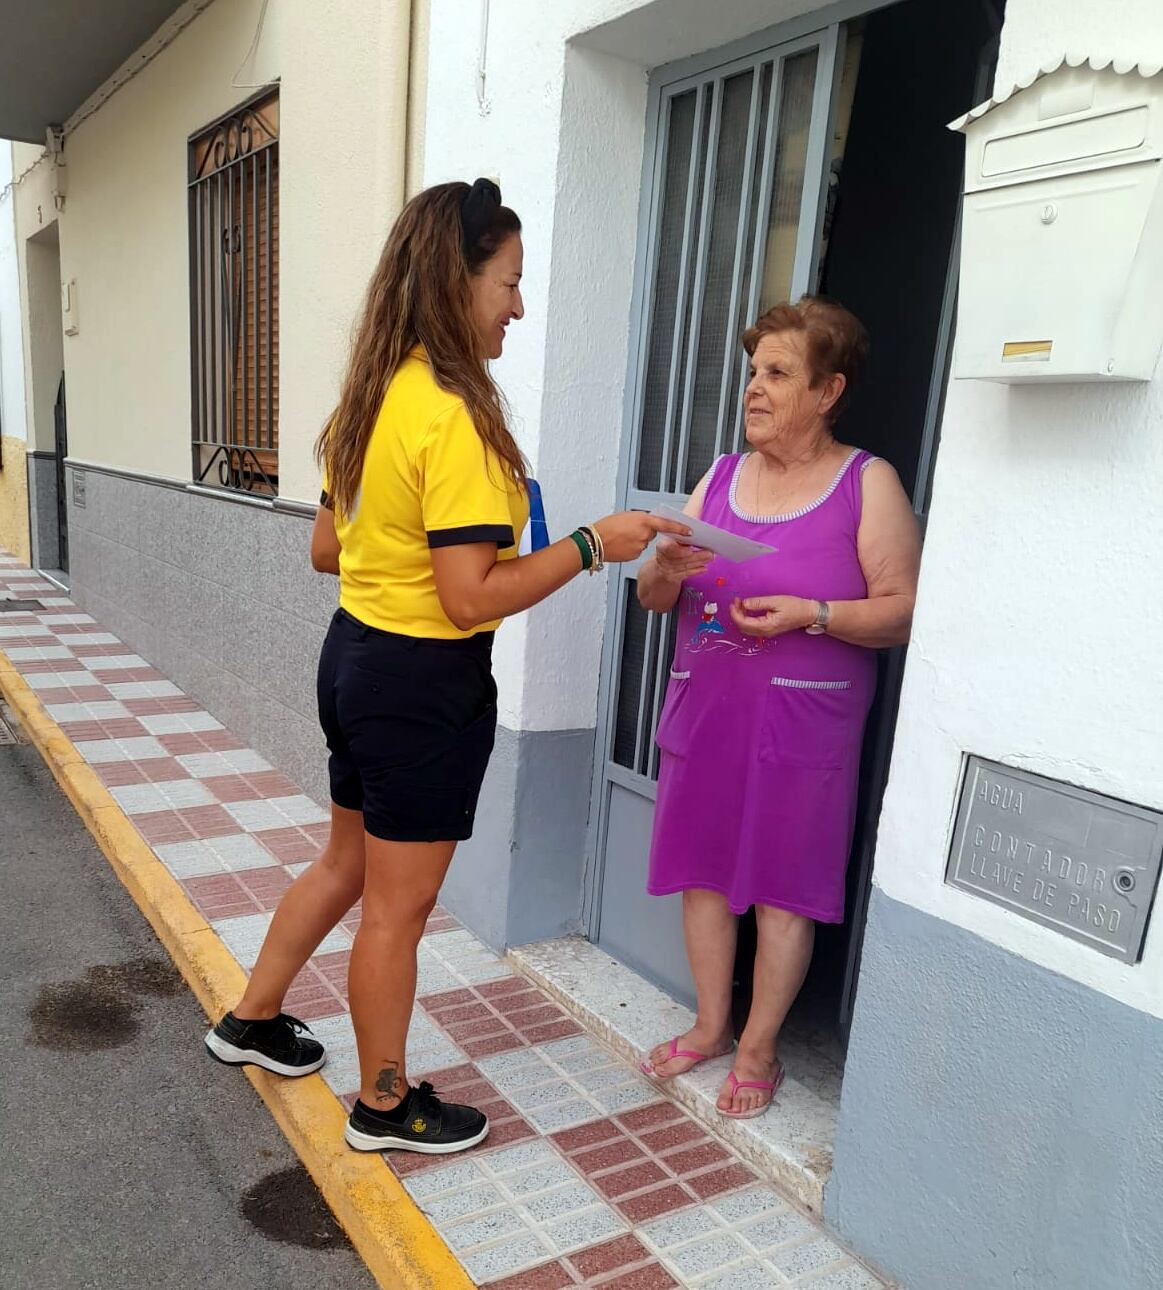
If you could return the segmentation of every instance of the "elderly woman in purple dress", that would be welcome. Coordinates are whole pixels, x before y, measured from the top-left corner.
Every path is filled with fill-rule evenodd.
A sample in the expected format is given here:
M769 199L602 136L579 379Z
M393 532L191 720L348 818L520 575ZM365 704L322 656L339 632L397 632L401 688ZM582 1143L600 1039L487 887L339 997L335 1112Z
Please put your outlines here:
M661 541L637 579L640 603L651 612L679 612L676 653L657 738L662 753L648 886L653 895L683 892L684 935L697 995L697 1018L691 1030L657 1045L642 1065L647 1074L667 1080L732 1049L731 996L738 916L755 906L758 936L751 1011L717 1104L722 1114L740 1119L765 1112L784 1076L777 1049L780 1028L804 980L812 952L815 923L844 920L845 871L853 832L863 728L876 686L875 650L908 641L919 565L919 533L909 501L891 465L835 438L835 424L868 345L864 327L848 310L820 296L768 311L743 337L752 372L744 394L747 453L721 457L695 488L685 512L776 549L741 565L668 541Z

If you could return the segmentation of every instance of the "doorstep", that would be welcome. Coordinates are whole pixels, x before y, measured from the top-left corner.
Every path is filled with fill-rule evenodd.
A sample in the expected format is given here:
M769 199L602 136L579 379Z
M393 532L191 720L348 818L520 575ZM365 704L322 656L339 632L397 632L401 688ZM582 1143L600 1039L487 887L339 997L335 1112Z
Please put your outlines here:
M787 1075L771 1109L764 1116L742 1121L728 1120L715 1107L719 1088L732 1066L729 1055L709 1061L664 1085L666 1094L813 1214L821 1215L824 1188L831 1170L843 1069L823 1039L793 1028L780 1042ZM536 943L510 950L509 959L519 971L539 984L584 1026L624 1058L637 1063L656 1043L686 1031L693 1024L694 1014L637 973L581 937L572 936Z
M69 575L66 571L58 569L42 569L37 571L42 578L51 584L62 593L67 595L69 591Z

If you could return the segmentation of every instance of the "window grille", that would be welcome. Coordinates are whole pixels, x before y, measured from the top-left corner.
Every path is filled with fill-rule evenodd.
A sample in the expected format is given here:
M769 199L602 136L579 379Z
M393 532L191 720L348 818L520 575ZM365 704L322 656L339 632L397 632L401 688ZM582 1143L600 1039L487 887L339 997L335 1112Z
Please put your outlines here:
M189 202L193 479L201 484L269 496L278 493L278 284L278 165L279 97L276 89L268 90L192 138L189 145Z

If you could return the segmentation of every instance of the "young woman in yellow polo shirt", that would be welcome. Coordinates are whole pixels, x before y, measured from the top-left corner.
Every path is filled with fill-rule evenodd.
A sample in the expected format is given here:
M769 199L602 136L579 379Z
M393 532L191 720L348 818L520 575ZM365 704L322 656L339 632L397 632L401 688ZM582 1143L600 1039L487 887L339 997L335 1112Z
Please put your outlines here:
M637 558L659 531L682 532L680 527L635 511L607 517L522 558L516 548L530 512L525 462L509 430L487 362L500 356L508 326L523 315L521 222L489 180L430 187L408 203L392 230L372 279L337 407L317 444L326 484L311 543L314 566L340 574L340 602L322 651L318 677L318 710L330 753L332 824L328 847L282 898L242 1001L205 1037L211 1054L234 1065L252 1063L284 1075L307 1074L323 1065L324 1050L281 1005L289 985L322 940L362 895L362 918L350 959L349 996L359 1055L361 1090L344 1135L357 1150L399 1148L440 1155L468 1148L487 1136L487 1119L475 1108L442 1102L428 1083L408 1084L404 1048L416 989L416 949L458 841L470 837L477 799L494 740L497 694L491 671L492 635L502 619L540 602L585 569Z

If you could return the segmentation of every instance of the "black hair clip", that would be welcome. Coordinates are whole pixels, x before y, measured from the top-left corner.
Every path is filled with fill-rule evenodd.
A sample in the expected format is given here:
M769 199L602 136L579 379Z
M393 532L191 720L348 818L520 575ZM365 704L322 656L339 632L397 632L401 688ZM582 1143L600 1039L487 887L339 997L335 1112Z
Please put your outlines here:
M461 204L461 219L466 250L474 246L490 221L494 210L502 204L501 192L497 184L489 179L481 177L476 179Z

